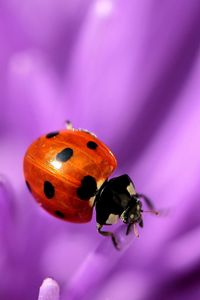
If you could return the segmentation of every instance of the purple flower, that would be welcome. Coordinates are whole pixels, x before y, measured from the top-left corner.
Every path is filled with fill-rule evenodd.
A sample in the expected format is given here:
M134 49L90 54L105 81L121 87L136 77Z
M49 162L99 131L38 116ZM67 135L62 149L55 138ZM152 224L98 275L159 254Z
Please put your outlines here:
M199 137L200 119L200 89L199 85L200 67L199 38L198 29L200 24L199 1L195 0L178 2L170 1L159 2L154 0L143 2L118 0L72 1L19 1L9 0L1 3L0 16L0 155L0 274L0 299L58 300L97 300L146 299L197 300L200 296L200 245L199 241L200 225L199 179L200 169L200 141ZM66 119L71 119L75 127L86 128L94 133L112 149L118 161L118 169L113 176L128 173L135 183L137 190L150 196L162 216L144 215L144 229L140 231L140 239L124 235L125 226L113 228L121 239L123 248L120 253L114 249L110 240L98 235L95 228L95 215L91 223L82 225L63 222L49 215L37 205L27 190L24 181L22 167L23 157L27 147L39 135L62 128Z

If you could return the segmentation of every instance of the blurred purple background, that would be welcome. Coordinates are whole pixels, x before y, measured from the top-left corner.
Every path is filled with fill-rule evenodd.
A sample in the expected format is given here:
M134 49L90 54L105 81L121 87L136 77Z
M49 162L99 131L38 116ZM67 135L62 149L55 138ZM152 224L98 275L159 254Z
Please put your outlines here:
M9 0L0 2L0 185L0 300L37 300L42 279L53 277L60 286L60 300L78 299L85 300L155 300L200 299L200 146L200 9L198 0L169 1L84 0L29 0ZM138 191L149 195L157 208L166 212L160 217L144 215L145 228L140 231L140 239L136 240L121 254L114 252L111 242L104 250L105 239L96 233L95 216L92 222L84 225L66 223L54 218L39 208L27 190L23 180L22 166L23 156L29 144L41 134L62 128L66 119L72 120L75 127L86 128L94 133L112 149L118 161L118 168L114 175L128 173L134 181ZM58 294L50 292L50 298L44 295L43 300L58 300ZM78 292L74 297L70 286ZM78 280L81 273L86 280Z

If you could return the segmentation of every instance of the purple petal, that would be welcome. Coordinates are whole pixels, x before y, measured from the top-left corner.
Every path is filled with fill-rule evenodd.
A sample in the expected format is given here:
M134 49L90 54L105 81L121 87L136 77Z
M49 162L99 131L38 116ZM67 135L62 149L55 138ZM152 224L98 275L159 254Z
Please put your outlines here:
M143 2L117 0L71 1L41 0L8 0L1 3L0 17L0 103L0 161L1 171L11 183L12 187L4 179L0 186L0 270L3 275L0 285L0 299L36 299L41 280L48 274L66 286L63 296L76 299L98 300L107 298L117 300L135 298L143 300L160 299L199 299L199 207L200 142L199 135L200 122L199 55L199 39L198 30L200 23L198 0L177 2L169 1L161 2L154 0ZM155 217L144 215L144 228L135 243L127 242L122 252L115 251L110 240L105 238L98 248L94 251L100 238L95 231L95 221L85 225L63 223L41 211L25 189L22 168L23 155L28 145L40 134L62 127L66 118L70 118L76 127L83 127L95 132L116 154L118 162L117 173L128 173L135 182L138 192L145 192L151 197L158 210L168 211L165 216Z
M1 243L5 248L8 247L9 241L10 243L12 239L13 238L8 235L7 236L7 232L12 232L14 224L16 220L16 213L15 200L13 188L8 180L4 175L0 174L0 239ZM6 227L8 231L5 230Z
M132 232L128 235L125 234L127 226L122 225L116 229L114 233L117 239L119 244L120 250L116 250L110 238L105 238L100 244L94 252L90 253L76 272L69 284L65 293L66 299L68 300L89 299L89 294L94 291L101 282L105 278L118 262L122 256L123 256L135 237Z
M48 278L44 280L41 286L39 291L39 295L38 300L59 300L59 287L58 283L54 280L50 278Z

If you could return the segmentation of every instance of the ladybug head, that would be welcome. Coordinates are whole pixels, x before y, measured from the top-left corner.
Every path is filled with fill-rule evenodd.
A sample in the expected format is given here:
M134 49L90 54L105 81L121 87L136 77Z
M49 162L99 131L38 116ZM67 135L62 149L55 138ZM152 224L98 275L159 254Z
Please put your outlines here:
M121 215L120 217L125 224L134 224L138 223L141 224L142 222L142 204L140 200L135 196L133 196L132 195L131 200L128 206Z

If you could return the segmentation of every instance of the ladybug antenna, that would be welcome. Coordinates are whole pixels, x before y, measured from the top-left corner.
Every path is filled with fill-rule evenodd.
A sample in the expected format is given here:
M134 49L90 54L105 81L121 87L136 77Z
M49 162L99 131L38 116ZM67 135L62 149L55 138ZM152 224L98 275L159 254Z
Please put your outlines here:
M141 212L150 213L154 214L155 215L160 215L160 212L155 210L154 207L153 203L152 202L146 195L142 194L137 194L137 195L138 198L142 198L145 202L149 209L150 210L142 210L141 208Z
M139 238L139 234L136 224L134 222L133 226L134 234L137 238Z
M160 212L155 210L141 210L142 214L143 212L146 213L151 213L155 215L160 215Z

